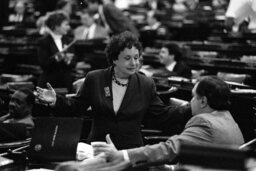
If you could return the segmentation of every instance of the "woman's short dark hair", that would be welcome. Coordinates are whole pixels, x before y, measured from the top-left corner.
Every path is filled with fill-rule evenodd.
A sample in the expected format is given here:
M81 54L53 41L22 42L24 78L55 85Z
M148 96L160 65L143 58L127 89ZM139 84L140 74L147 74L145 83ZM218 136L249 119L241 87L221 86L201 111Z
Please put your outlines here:
M133 46L139 50L139 54L141 57L142 52L142 48L141 44L136 36L132 33L128 31L126 31L116 35L112 36L109 43L108 44L105 50L106 56L109 63L111 66L113 63L113 61L117 60L120 53L122 51L126 48L132 48Z
M166 43L162 45L162 47L167 48L169 52L169 54L173 54L174 55L174 59L175 61L179 61L182 60L183 56L183 54L180 47L176 44Z
M58 12L54 12L50 14L49 15L47 18L47 19L45 23L47 27L48 27L53 31L55 28L56 27L61 25L63 21L68 21L69 19L69 17L64 13L60 11L56 11Z
M200 77L198 83L196 90L196 94L199 96L205 96L207 99L208 104L212 109L219 110L227 110L230 104L230 90L227 84L222 80L216 76L202 76L204 77Z

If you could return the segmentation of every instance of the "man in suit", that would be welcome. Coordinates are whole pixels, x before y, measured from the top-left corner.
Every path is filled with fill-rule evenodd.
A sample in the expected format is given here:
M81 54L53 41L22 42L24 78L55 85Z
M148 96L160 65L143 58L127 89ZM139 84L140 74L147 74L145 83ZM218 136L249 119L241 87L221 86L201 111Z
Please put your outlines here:
M161 49L159 54L159 58L160 62L163 66L161 66L155 69L153 69L153 72L147 76L163 77L176 76L178 76L187 78L191 78L192 72L191 74L191 69L182 61L182 57L183 55L180 48L175 44L171 44L167 43L168 44L164 44Z
M106 138L110 145L98 144L97 147L94 147L97 153L104 152L107 160L113 163L121 163L126 160L130 162L133 167L163 163L167 163L173 161L179 152L180 144L184 143L200 145L214 144L225 145L236 145L238 146L244 143L243 136L237 124L227 109L229 102L230 91L227 84L216 76L204 76L196 83L192 91L193 97L191 101L192 117L187 123L183 132L179 135L172 136L165 142L161 142L158 144L142 147L120 151L116 151L108 135Z
M81 21L82 25L78 27L74 30L74 33L75 39L80 40L94 39L99 38L103 38L103 39L108 37L108 33L106 29L95 22L94 17L93 19L94 14L92 11L88 10L84 12L83 13L81 16Z
M98 12L98 15L99 23L105 27L106 28L107 28L110 34L118 34L124 31L130 31L134 34L138 36L139 34L137 29L131 19L124 15L122 11L116 7L112 1L110 0L104 0L104 2L101 1L103 0L88 0L88 5L89 9L94 10Z

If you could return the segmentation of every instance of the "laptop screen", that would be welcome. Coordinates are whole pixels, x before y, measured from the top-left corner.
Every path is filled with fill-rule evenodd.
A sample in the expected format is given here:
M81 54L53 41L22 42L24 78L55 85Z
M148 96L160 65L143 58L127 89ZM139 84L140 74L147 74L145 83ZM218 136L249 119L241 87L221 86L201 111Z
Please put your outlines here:
M81 118L74 118L48 117L43 118L35 118L35 127L32 133L32 137L30 145L28 152L29 160L32 162L55 162L71 160L76 160L76 153L77 145L80 139L81 132L83 121Z

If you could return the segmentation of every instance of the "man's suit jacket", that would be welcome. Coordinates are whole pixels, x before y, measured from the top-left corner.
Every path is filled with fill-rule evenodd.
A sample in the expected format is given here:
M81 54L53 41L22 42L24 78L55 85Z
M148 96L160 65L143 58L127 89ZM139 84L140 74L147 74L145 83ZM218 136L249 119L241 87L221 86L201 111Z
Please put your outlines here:
M165 67L161 67L158 72L153 75L154 76L164 77L175 76L179 76L187 78L191 78L192 75L191 70L187 65L180 61L181 62L177 62L173 69L173 71L168 71Z
M101 38L106 38L108 37L108 33L106 29L101 26L97 25L96 25L94 34L92 38L94 39ZM82 25L82 26L77 27L74 32L75 38L79 40L85 40L83 36L84 36L84 30L87 29L86 27Z
M103 6L103 11L106 21L111 29L113 33L114 34L118 34L124 31L128 30L132 32L133 33L138 36L139 34L139 33L133 22L129 18L124 15L122 11L117 8L113 3L109 3L104 5Z
M133 166L153 164L160 163L164 163L172 161L176 156L179 150L180 142L185 143L199 145L215 144L228 145L236 145L238 146L244 143L243 136L237 124L231 115L228 111L215 111L211 113L203 113L195 116L190 119L186 125L184 131L180 135L176 135L169 138L166 142L162 142L158 144L144 147L136 148L128 150L128 154L130 159Z
M80 116L81 114L85 114L86 109L91 105L93 122L89 138L89 142L94 141L105 141L106 134L109 134L118 149L131 148L138 147L143 145L143 141L140 129L143 118L147 115L151 115L155 118L155 123L159 122L167 124L175 124L180 122L178 121L188 120L190 116L181 109L177 109L166 107L157 95L155 85L153 80L141 74L136 73L130 77L128 86L119 110L115 114L113 107L112 84L112 67L107 69L92 71L88 73L82 86L77 96L73 99L65 99L58 95L55 107L55 112L59 114L65 114L71 116Z
M55 58L55 54L59 51L51 35L49 34L38 40L38 60L43 72L40 76L38 83L38 86L43 87L45 87L47 82L48 82L54 87L65 87L69 89L70 91L72 88L72 83L71 74L72 70L75 66L76 63L75 56L69 65L62 61L58 62ZM64 45L68 45L71 41L68 37L64 36L63 36L62 40L62 44ZM72 47L67 51L73 53L73 51Z

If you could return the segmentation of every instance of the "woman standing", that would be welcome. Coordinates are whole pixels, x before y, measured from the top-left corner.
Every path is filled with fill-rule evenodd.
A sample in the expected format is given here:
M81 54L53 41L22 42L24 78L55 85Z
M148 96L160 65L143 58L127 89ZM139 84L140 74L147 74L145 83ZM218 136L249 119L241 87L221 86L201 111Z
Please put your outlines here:
M186 122L190 115L183 110L166 107L157 95L155 85L153 80L137 72L140 64L142 49L141 45L137 38L130 32L127 31L112 37L106 48L106 55L111 66L108 68L89 72L86 77L85 80L76 97L72 99L67 99L56 94L49 83L48 85L47 83L48 89L43 89L37 86L37 98L42 102L47 103L54 108L55 112L61 114L65 114L71 116L78 116L85 113L86 109L91 105L93 121L91 131L88 140L90 141L105 141L106 134L110 134L113 141L118 149L125 149L133 147L138 147L143 145L143 139L141 133L141 125L144 117L147 115L153 116L155 122L159 121L163 124L175 124L182 121Z
M71 47L69 47L71 40L66 36L70 28L69 23L69 18L62 12L55 12L50 14L47 19L45 24L49 29L49 33L43 37L38 41L38 57L39 63L43 71L39 78L38 82L38 86L44 87L48 81L54 88L67 88L69 92L72 91L72 81L73 83L72 74L72 70L75 66L75 61L74 54Z

